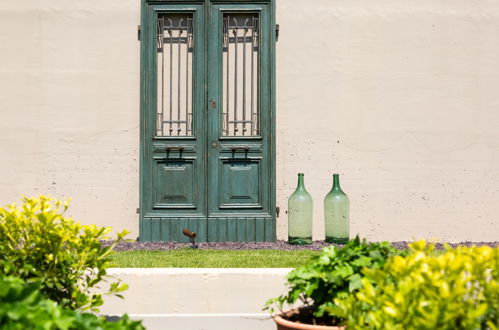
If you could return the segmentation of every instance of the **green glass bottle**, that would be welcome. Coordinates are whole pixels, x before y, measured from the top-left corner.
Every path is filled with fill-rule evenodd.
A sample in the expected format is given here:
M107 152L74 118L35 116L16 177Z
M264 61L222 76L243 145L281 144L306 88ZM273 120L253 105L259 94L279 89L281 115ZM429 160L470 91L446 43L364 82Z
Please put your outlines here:
M304 184L304 173L298 173L298 184L296 190L290 197L288 201L288 243L290 244L303 245L312 243L312 230L313 208L313 201L311 195L306 190Z
M344 244L348 242L349 238L349 198L342 190L340 186L338 174L333 174L333 186L330 192L325 196L324 203L325 228L326 242L333 243Z

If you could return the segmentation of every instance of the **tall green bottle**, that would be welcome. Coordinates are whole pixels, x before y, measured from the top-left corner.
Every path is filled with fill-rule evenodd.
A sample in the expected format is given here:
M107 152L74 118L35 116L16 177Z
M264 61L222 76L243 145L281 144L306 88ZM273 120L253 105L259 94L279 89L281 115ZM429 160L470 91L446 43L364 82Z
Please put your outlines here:
M349 238L349 198L342 190L340 186L338 174L333 174L333 186L330 192L325 196L324 203L325 228L326 242L333 243L344 244L348 242Z
M303 245L312 243L312 230L313 208L313 201L311 195L306 190L304 184L304 173L298 173L298 184L296 190L290 197L288 201L288 243L291 244Z

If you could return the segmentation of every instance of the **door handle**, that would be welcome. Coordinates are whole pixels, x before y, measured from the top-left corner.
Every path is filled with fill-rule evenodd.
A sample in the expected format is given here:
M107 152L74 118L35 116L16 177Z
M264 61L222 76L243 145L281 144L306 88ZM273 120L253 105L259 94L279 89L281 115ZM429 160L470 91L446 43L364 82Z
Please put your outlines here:
M184 151L184 147L180 146L166 146L166 152L168 152L168 153L174 150L179 150L177 151L182 152Z
M249 151L249 147L247 146L243 146L239 147L232 147L230 148L232 152L234 152L239 150L247 152Z

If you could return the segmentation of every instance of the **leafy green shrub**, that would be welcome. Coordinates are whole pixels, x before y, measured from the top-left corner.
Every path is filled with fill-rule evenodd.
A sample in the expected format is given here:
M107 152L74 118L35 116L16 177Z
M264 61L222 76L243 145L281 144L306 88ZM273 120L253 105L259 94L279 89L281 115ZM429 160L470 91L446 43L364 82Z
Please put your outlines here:
M88 313L83 313L70 309L61 307L57 303L42 296L39 290L42 282L38 281L27 283L18 277L0 275L0 328L8 330L42 329L45 330L60 329L91 330L97 329L110 330L118 330L122 329L133 330L137 330L144 329L140 321L132 321L126 316L117 322L109 322L95 315Z
M348 329L440 329L497 329L499 317L499 249L487 247L459 247L453 250L448 247L446 253L438 256L432 253L433 246L421 241L410 245L411 253L405 257L397 256L389 259L382 269L364 269L363 286L357 293L336 299L336 313L346 318Z
M322 253L303 266L295 269L287 275L287 284L290 290L287 294L268 300L265 309L275 312L272 306L276 305L281 311L285 303L292 305L299 301L312 312L310 323L337 325L341 320L332 308L334 299L340 297L344 298L361 287L361 269L365 267L377 269L382 267L388 257L400 253L387 242L379 243L368 243L357 238L348 242L343 248L339 249L334 246L324 248Z
M100 240L106 238L111 229L106 227L100 228L93 226L83 226L64 215L69 203L43 196L38 198L23 198L23 203L20 208L13 204L0 209L0 269L4 274L17 276L23 279L39 280L41 284L41 291L44 295L52 300L70 308L90 309L97 311L96 307L103 303L101 294L91 294L89 289L98 287L99 282L107 279L106 270L110 265L110 254L114 245L105 248L101 246ZM128 287L116 281L111 283L105 293L120 296L119 293ZM118 234L116 241L120 241L126 235L125 231Z

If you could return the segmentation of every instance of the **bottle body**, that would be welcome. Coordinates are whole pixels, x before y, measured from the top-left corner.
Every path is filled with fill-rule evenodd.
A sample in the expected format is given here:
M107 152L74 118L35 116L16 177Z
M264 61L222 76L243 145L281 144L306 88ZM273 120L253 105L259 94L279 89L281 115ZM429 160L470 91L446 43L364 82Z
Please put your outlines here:
M333 174L333 187L329 193L325 196L324 203L325 230L326 238L326 242L331 243L344 244L348 242L349 238L349 197L341 190L339 182L339 174Z
M312 243L312 231L313 209L313 201L311 195L305 190L304 183L304 177L303 173L298 173L298 184L296 190L290 197L288 201L288 243L291 244L303 245Z

